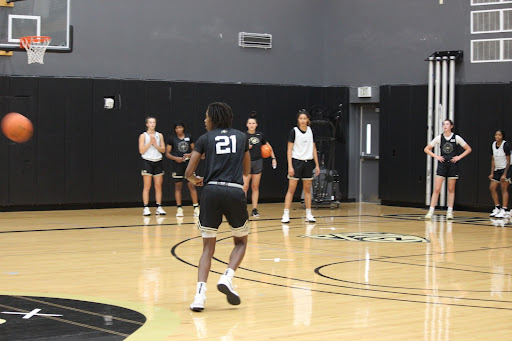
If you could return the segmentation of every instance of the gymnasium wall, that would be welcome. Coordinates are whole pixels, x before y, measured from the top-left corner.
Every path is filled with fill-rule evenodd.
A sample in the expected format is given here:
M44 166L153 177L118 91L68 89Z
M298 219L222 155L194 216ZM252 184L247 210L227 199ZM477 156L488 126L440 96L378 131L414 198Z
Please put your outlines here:
M322 86L322 68L323 32L321 27L313 23L315 18L322 17L323 8L317 1L305 0L267 0L249 1L227 0L153 0L148 3L137 0L71 1L71 22L74 28L74 51L69 54L52 53L45 56L45 65L27 65L26 53L14 51L14 57L0 57L0 74L13 75L58 76L146 79L207 82L286 84ZM238 32L269 33L273 35L273 49L242 48L238 46Z
M425 206L425 181L426 155L423 150L427 143L426 135L427 123L427 87L422 85L414 86L389 86L381 86L380 165L380 197L384 204L393 204L419 206ZM496 83L492 84L475 84L457 85L456 93L455 133L461 135L474 151L461 161L460 176L456 187L455 206L459 208L482 210L493 206L488 187L491 155L491 145L494 140L494 133L499 127L509 133L508 138L512 138L512 83Z
M512 32L481 34L471 34L471 19L470 12L494 9L512 8L512 3L482 6L471 6L471 0L398 0L388 1L366 0L327 0L321 2L327 10L321 21L324 26L325 47L323 56L324 74L322 84L326 85L377 86L385 84L427 84L428 63L423 61L436 51L462 50L464 54L463 62L458 65L456 81L461 84L470 83L507 82L512 79L512 62L471 63L471 39L512 38Z
M335 109L342 103L348 103L348 88L200 83L85 78L14 77L0 76L0 112L21 112L33 121L36 133L29 142L22 144L12 143L2 135L0 141L0 204L3 209L58 207L96 207L140 205L142 188L140 155L138 151L138 137L145 129L144 118L150 114L158 118L157 130L166 138L170 136L172 121L183 120L187 126L187 131L197 138L204 133L204 116L207 105L214 101L224 101L230 104L235 114L233 127L244 130L248 113L252 110L258 111L259 127L274 148L279 165L275 171L267 158L259 192L262 201L283 201L287 188L286 140L289 131L296 123L296 114L299 109L320 105ZM340 172L342 195L347 199L348 181L346 144L337 143L336 169ZM174 186L170 179L170 160L164 160L166 172L164 183L164 203L174 203ZM115 97L116 108L109 110L103 108L103 97ZM188 189L183 189L184 201L189 199ZM202 172L201 162L198 174ZM301 195L297 190L296 199Z

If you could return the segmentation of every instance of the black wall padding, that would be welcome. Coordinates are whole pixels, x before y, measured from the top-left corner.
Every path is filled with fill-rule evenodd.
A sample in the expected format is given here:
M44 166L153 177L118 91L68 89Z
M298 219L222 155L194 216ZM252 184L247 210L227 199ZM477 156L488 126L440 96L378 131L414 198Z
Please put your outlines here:
M422 151L426 144L427 116L427 86L382 86L381 91L381 114L380 139L381 151L379 195L383 203L425 206L425 180L426 154ZM460 135L469 143L473 150L469 156L461 161L460 176L456 188L455 206L460 208L479 209L487 209L493 204L488 190L491 155L491 144L494 140L495 129L501 128L512 133L512 99L511 84L468 84L456 86L455 121L455 133Z
M341 102L348 107L348 87L322 88L318 87L175 82L144 80L95 79L39 77L16 77L0 76L0 116L12 111L19 112L31 119L35 127L33 139L23 144L16 144L4 137L0 136L0 207L27 207L76 206L89 207L133 205L141 202L142 180L140 175L141 159L138 150L138 137L145 129L144 118L149 115L157 117L157 129L167 139L172 133L172 123L177 120L185 121L189 133L196 139L205 132L204 118L207 105L214 101L224 101L231 105L235 114L233 126L243 131L250 110L258 111L259 128L274 147L279 164L277 169L273 170L269 159L265 161L260 193L260 200L283 200L287 187L286 137L288 132L296 123L296 114L299 109L320 105L336 108ZM347 198L348 180L347 168L348 146L337 143L336 168L340 174L343 197ZM170 180L171 162L164 158L165 171L163 199L165 203L174 203L174 182ZM115 98L114 109L104 109L105 97ZM183 200L190 200L188 189L183 189ZM197 172L202 175L203 167L201 162ZM297 190L296 199L301 195ZM155 198L152 190L150 197Z

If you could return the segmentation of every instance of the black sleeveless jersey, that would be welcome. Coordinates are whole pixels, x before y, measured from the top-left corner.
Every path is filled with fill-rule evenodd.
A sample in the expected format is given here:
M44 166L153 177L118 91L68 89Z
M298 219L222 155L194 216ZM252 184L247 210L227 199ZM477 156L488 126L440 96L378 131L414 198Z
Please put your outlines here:
M440 142L441 150L441 156L447 161L451 160L451 158L458 155L458 150L456 140L456 136L457 135L453 134L450 139L446 139L444 135L445 134L441 134L441 144Z
M225 129L215 129L204 134L197 140L194 150L202 154L205 153L205 166L204 183L205 185L210 181L215 181L235 183L243 185L243 161L245 152L248 151L248 141L246 135L241 131L231 128Z

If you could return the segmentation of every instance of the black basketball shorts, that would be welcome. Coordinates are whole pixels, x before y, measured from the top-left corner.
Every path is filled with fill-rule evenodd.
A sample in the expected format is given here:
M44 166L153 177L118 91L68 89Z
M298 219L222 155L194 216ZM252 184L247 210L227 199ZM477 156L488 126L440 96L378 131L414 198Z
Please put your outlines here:
M183 181L186 169L188 165L188 161L180 163L174 162L172 162L172 171L171 175L175 182L179 182Z
M494 170L493 174L493 178L492 181L499 182L501 181L501 177L504 173L504 170L506 169L500 169L498 170Z
M449 179L458 179L459 167L458 163L453 163L449 161L444 161L446 162L439 162L436 174L438 176L445 177Z
M505 170L506 169L501 169L499 170L495 170L493 173L493 177L492 181L500 182L501 181L501 177L503 174ZM509 167L509 169L506 176L505 181L509 183L509 184L512 183L512 167Z
M142 168L141 175L158 176L163 175L164 173L163 164L162 160L158 161L151 161L143 159L142 160Z
M315 168L315 164L314 160L303 160L293 159L292 157L292 165L294 169L294 176L288 176L289 179L298 180L302 179L303 180L313 180L314 177L313 172Z
M205 184L201 194L201 207L198 224L199 229L203 232L217 232L218 228L222 222L223 215L225 216L230 226L232 231L241 230L245 229L248 223L248 219L247 204L245 195L243 188L233 187L222 185L209 185Z

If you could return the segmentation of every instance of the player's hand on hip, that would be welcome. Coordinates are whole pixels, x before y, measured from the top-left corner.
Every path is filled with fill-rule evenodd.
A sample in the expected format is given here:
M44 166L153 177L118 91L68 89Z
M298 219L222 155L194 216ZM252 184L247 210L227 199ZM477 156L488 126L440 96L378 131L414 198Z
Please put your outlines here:
M445 161L444 157L437 155L436 158L439 162L444 162Z

